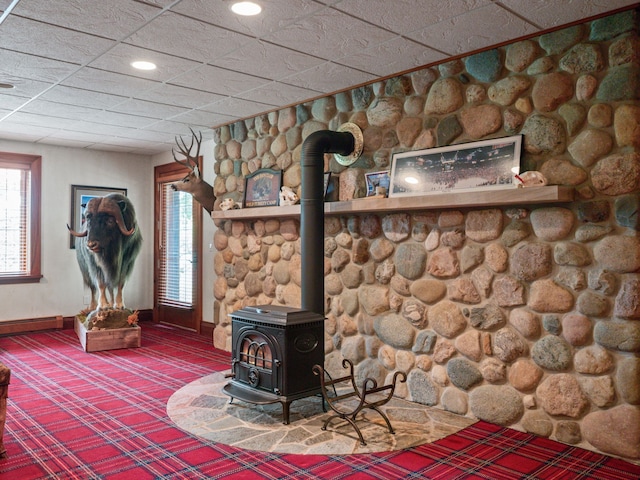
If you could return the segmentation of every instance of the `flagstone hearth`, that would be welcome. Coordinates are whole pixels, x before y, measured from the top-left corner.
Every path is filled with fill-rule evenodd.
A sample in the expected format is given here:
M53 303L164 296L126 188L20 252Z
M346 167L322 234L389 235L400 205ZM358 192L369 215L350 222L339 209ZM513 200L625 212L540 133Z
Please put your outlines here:
M294 401L291 405L290 424L286 425L282 423L282 407L280 403L260 406L230 399L221 389L228 382L223 373L214 373L191 383L172 394L167 405L167 413L177 426L193 434L208 440L244 449L280 453L341 455L401 450L437 440L445 437L473 424L476 420L467 418L400 399L394 398L382 408L391 421L396 433L390 435L380 415L371 411L365 411L359 424L367 445L362 447L353 428L344 421L334 420L325 432L321 428L329 413L323 412L321 397L310 397Z

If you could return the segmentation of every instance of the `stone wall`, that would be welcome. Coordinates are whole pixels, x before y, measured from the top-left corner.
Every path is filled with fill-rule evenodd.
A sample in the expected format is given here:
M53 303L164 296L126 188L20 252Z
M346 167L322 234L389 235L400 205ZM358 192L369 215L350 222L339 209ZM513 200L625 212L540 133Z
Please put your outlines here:
M539 170L553 184L575 187L576 201L569 204L332 216L325 217L324 253L326 306L326 365L334 372L343 356L356 363L358 377L370 376L382 383L398 370L408 373L408 381L397 390L398 395L426 405L512 427L638 461L640 455L640 249L638 209L640 202L640 40L637 34L637 11L630 11L547 34L217 129L215 195L241 201L245 175L262 167L283 170L283 184L300 189L300 148L307 135L319 129L335 130L348 120L361 126L365 140L364 155L347 170L327 154L324 167L340 180L333 199L347 200L364 195L364 173L389 168L393 153L523 133L523 170ZM249 304L300 305L300 263L299 220L273 218L245 221L217 220L214 294L218 310L214 346L229 350L231 328L227 314Z

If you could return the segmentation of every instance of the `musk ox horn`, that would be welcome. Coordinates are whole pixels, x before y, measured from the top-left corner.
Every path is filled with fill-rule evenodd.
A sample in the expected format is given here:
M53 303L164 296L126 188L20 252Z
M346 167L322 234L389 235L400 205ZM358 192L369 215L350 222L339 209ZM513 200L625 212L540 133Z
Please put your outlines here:
M114 217L115 221L118 226L121 233L125 236L131 236L135 231L135 225L131 229L127 229L125 225L124 220L122 213L122 208L125 208L126 206L124 202L117 202L111 199L103 198L100 203L98 210L98 212L103 212L109 214Z
M75 236L76 237L85 237L89 234L88 233L87 231L80 233L77 232L71 229L71 228L67 223L67 227L71 235Z

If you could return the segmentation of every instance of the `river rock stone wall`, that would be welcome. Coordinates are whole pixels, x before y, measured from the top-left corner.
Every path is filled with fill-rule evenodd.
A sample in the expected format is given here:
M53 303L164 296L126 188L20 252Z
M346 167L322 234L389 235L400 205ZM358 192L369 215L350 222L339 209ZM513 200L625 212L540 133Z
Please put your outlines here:
M241 201L245 176L262 167L283 170L283 183L299 191L301 142L319 128L334 130L347 121L360 125L364 135L364 155L348 170L327 154L324 165L336 181L331 199L347 201L364 195L364 173L389 168L393 153L523 133L523 170L539 170L553 184L575 187L576 200L569 204L331 216L325 218L324 257L326 312L325 344L327 369L336 372L343 357L355 362L358 376L385 382L398 370L408 373L408 381L397 388L397 394L413 401L631 459L640 460L640 152L640 40L637 33L637 12L633 10L473 55L216 129L215 196ZM301 263L298 219L279 219L276 212L272 218L241 221L217 220L214 294L217 306L214 346L230 350L231 325L227 314L250 304L300 305Z

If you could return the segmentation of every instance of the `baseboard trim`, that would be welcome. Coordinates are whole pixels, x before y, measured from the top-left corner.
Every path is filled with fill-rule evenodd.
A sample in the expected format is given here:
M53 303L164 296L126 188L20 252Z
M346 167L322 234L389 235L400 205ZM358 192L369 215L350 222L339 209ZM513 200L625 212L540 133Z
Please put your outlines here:
M64 321L63 316L57 316L34 319L11 320L0 322L0 335L11 335L45 330L60 329L64 328Z

